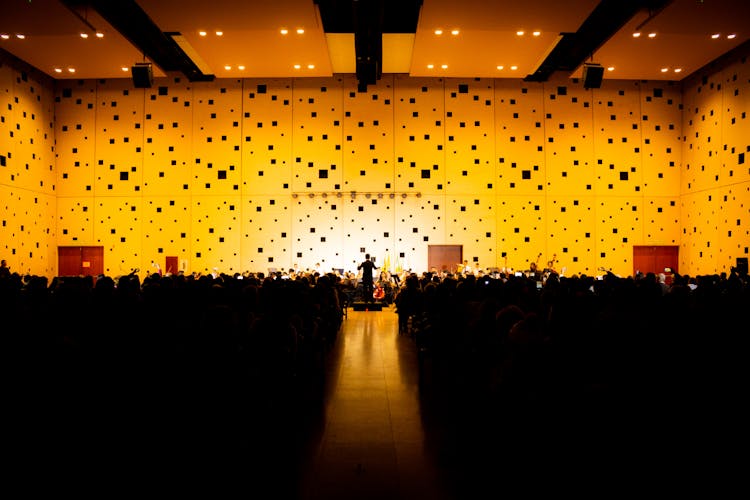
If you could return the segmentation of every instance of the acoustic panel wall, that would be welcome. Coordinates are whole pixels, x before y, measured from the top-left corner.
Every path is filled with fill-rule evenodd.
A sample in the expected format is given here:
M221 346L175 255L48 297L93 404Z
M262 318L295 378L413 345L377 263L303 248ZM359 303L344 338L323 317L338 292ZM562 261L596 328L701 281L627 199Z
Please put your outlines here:
M55 124L57 188L56 193L58 197L85 197L92 196L94 192L95 177L104 164L103 159L100 166L97 161L96 151L97 123L97 82L93 80L78 80L69 82L55 92Z
M554 265L559 272L564 266L567 275L578 273L583 273L589 275L595 274L597 264L606 259L611 262L607 257L606 251L602 251L597 255L595 198L591 196L546 196L546 203L547 253L556 258ZM620 271L620 264L615 260L612 265L613 269Z
M601 90L593 91L592 109L593 123L593 172L595 177L594 192L598 195L630 196L641 192L643 181L641 144L640 90L638 82L607 81Z
M310 266L320 262L348 267L369 251L381 263L403 264L418 272L426 268L428 244L464 244L466 259L485 267L527 268L530 262L555 256L568 273L593 273L602 266L624 275L632 273L627 250L631 244L679 244L681 273L717 272L747 253L748 142L747 95L750 88L746 59L739 58L727 66L710 69L681 86L660 82L605 81L600 89L584 90L565 79L543 83L477 79L417 79L387 74L381 83L359 94L353 78L222 80L192 83L170 78L159 79L151 89L126 89L119 81L69 81L32 85L21 71L0 66L0 83L7 89L0 97L0 129L11 139L0 146L0 184L4 195L0 217L4 256L17 268L20 257L30 271L53 275L56 245L105 245L105 266L112 274L138 267L143 269L167 255L177 255L188 272L264 270L268 267ZM54 136L39 123L54 101ZM50 166L38 158L47 150L55 153L54 176L45 177ZM56 208L44 205L54 198Z
M394 201L386 197L381 198L371 195L359 195L355 198L344 198L343 209L344 222L343 226L343 239L341 249L344 258L341 261L345 269L354 270L367 253L376 258L376 263L379 267L385 260L385 256L393 254L396 229L394 222Z
M94 237L89 239L87 234L86 243L77 243L84 246L103 246L105 255L104 264L104 273L111 276L117 276L128 273L134 268L141 268L145 274L151 272L150 262L157 260L157 254L145 255L143 250L144 246L145 233L143 225L143 199L139 196L97 196L93 201L94 210L92 231Z
M596 170L594 162L592 96L601 94L591 91L585 92L567 86L567 80L550 82L544 85L544 97L545 159L547 179L544 191L548 196L569 195L575 194L593 196L596 185Z
M343 267L346 261L346 269L352 269L351 264L352 257L348 256L354 251L344 243L354 237L361 241L363 230L357 223L362 221L361 217L348 218L346 205L353 202L342 197L311 198L307 195L293 200L292 209L293 216L291 230L293 237L291 243L291 262L284 263L287 268L296 265L298 269L315 269L317 263L321 273L333 269Z
M327 79L300 79L293 82L291 99L293 116L291 136L292 140L291 169L291 192L313 191L318 192L345 190L344 179L344 146L351 141L344 137L343 110L343 77ZM282 186L289 181L282 177L285 182L273 191L288 190Z
M2 63L0 69L0 163L0 258L5 259L13 272L52 275L56 269L55 248L53 244L55 236L55 202L56 176L54 157L55 146L53 118L54 93L46 77L18 71Z
M241 132L243 80L235 79L222 79L193 85L193 122L192 137L193 149L192 178L190 186L192 196L206 195L211 196L237 196L241 194L241 166L242 156L241 152L242 136Z
M750 120L748 114L750 91L750 65L746 55L719 69L709 68L684 83L683 90L684 109L683 122L684 138L682 152L685 162L681 177L681 208L682 232L680 240L680 267L694 274L711 274L727 271L739 257L747 257L750 252L750 238L742 226L747 226L750 212L747 202L750 185L750 165L746 159L750 152Z
M494 102L495 116L495 150L496 176L493 182L499 195L520 195L535 196L543 193L546 184L545 141L543 87L521 81L500 79L495 82Z
M237 266L244 270L251 269L263 271L268 267L272 267L288 269L296 262L293 250L295 236L292 219L293 207L297 202L285 194L278 195L256 195L249 197L243 197L241 232L242 237L240 249L241 258L237 260Z
M0 65L0 103L0 137L10 139L0 144L0 185L4 185L8 186L15 181L15 167L11 168L11 160L14 156L15 148L15 141L11 140L14 126L12 124L15 113L11 114L13 105L11 97L16 93L14 79L18 75L11 67L1 64Z
M635 195L630 196L612 197L605 200L597 199L595 210L596 222L595 231L596 235L594 271L601 271L601 267L607 270L624 268L632 263L633 255L632 247L650 239L644 237L644 226L643 215L644 211L643 198Z
M402 193L395 195L394 251L390 256L394 267L419 273L427 269L428 263L426 252L429 244L443 244L450 240L447 234L447 204L444 195L432 194L423 195L419 198Z
M487 195L494 194L495 170L495 131L493 101L494 95L492 79L446 79L445 84L445 143L437 147L445 149L446 175L446 196L457 196L469 194Z
M680 196L680 168L682 164L682 149L679 145L682 138L682 111L681 86L667 82L638 82L641 90L639 107L640 115L639 128L641 135L642 181L642 192L644 196Z
M141 265L146 265L141 269L147 269L151 272L156 271L145 262L151 261L156 263L166 272L166 256L179 256L185 259L191 254L191 214L192 202L191 198L178 190L173 196L144 196L138 208L139 216L143 233L141 254L145 256ZM125 221L135 219L135 211L131 211L130 216L124 216ZM174 273L180 270L188 271L187 265L178 269L172 269L168 271Z
M247 267L243 265L243 257L241 253L242 201L239 194L233 196L192 196L191 215L189 230L191 244L189 260L189 272L209 273L214 271L232 274L245 271ZM259 245L262 245L262 238L258 237Z
M410 78L405 75L394 75L394 133L395 183L388 189L400 193L420 193L424 195L443 194L446 184L445 151L442 147L445 140L444 80L439 78Z
M140 193L143 186L143 128L146 122L154 117L145 114L145 89L134 89L128 80L119 79L97 84L97 98L95 106L95 163L94 192L97 197L118 196L130 196Z
M290 192L292 184L292 169L295 164L292 157L294 132L293 115L293 96L292 81L288 79L279 79L257 80L244 80L243 91L243 114L241 126L242 136L242 195L267 195L285 190Z
M497 202L496 231L497 235L497 266L517 270L528 270L531 262L536 262L542 269L545 263L551 258L552 254L548 249L548 233L546 217L546 199L542 194L535 195L511 196L499 196Z
M142 191L145 196L185 196L189 194L188 188L192 180L191 170L194 164L193 157L193 93L192 86L185 78L173 78L156 87L141 93L145 100L145 118L143 126L143 154Z
M464 259L469 261L476 269L484 269L488 267L497 267L497 232L496 234L497 198L493 195L455 195L447 195L445 199L447 215L446 230L446 237L448 242L462 242ZM482 189L477 191L482 194Z
M394 182L395 163L393 157L393 143L394 105L393 76L386 75L370 86L365 94L355 90L356 80L350 75L344 78L343 107L343 132L344 136L343 155L343 188L348 191L383 191L391 189Z
M94 230L97 222L95 216L96 201L93 194L87 197L80 196L76 197L57 197L56 202L57 221L56 225L57 237L53 244L60 246L92 246L97 245ZM129 264L133 267L140 267L140 261L135 261L131 258L127 258ZM126 251L121 255L130 255ZM126 249L123 245L122 250ZM105 259L105 268L107 262Z

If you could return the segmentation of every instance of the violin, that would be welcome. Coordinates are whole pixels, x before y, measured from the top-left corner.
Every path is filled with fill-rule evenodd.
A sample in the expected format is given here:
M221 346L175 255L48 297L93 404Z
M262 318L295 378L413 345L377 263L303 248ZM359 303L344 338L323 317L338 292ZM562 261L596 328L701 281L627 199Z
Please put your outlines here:
M385 293L383 287L379 285L377 285L374 290L373 293L373 298L377 300L383 299L385 297Z

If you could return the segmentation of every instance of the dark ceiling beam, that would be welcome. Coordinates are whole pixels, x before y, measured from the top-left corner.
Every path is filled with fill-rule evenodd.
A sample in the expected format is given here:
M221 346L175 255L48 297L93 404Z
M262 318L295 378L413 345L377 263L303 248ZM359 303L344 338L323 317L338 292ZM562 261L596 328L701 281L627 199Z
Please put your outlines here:
M354 33L355 11L355 3L359 3L361 8L367 4L379 4L383 9L382 33L416 33L420 10L422 5L422 0L313 0L314 4L318 6L324 32L329 33Z
M63 4L77 15L84 9L91 9L95 11L133 45L164 72L180 72L191 81L210 81L214 79L214 75L204 74L168 33L163 32L140 6L134 0L60 0Z
M561 33L561 39L545 59L533 73L526 76L523 80L540 82L547 81L554 72L572 72L579 67L624 26L638 13L644 10L648 10L650 16L654 16L674 1L672 0L602 0L595 8L575 33Z
M382 34L387 33L416 33L422 0L313 0L319 9L324 32L329 33L353 33L355 38L356 73L358 81L358 91L365 92L368 85L375 84L382 75Z
M367 86L375 84L382 77L382 44L384 9L383 0L353 0L353 22L355 43L356 73L358 81L358 91L366 92Z

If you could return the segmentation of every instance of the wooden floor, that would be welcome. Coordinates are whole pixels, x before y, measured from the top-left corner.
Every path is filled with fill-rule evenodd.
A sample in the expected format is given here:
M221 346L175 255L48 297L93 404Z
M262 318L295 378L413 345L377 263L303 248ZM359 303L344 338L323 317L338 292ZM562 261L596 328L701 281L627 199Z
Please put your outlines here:
M435 499L448 498L446 478L441 472L434 450L430 449L420 397L420 383L414 342L408 337L398 335L397 316L393 309L385 307L382 311L350 311L328 363L322 434L303 470L300 493L303 499L389 499L410 498Z

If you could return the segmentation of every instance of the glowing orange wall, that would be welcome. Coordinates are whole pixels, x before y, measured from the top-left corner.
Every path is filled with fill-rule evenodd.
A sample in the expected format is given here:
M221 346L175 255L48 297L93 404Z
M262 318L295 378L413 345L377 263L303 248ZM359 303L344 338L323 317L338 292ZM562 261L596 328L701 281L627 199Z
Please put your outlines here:
M681 205L680 266L689 268L692 274L710 274L725 271L736 265L736 257L750 257L750 115L750 64L745 57L721 68L710 69L692 79L684 85L683 98L684 108L682 154L684 158L681 177Z
M594 275L601 266L625 276L632 273L632 245L680 245L680 272L692 274L727 270L737 257L748 254L748 167L738 160L748 146L747 95L750 90L747 64L740 61L710 76L708 83L678 83L605 80L601 89L584 90L579 82L568 79L535 84L518 80L413 78L387 74L366 93L357 93L354 76L313 79L218 80L191 84L184 79L157 79L152 89L134 89L130 80L58 81L54 86L25 81L18 70L0 66L0 129L4 167L0 165L0 253L14 269L54 276L57 245L104 246L106 274L118 275L177 255L183 270L238 272L292 267L355 268L366 251L394 268L426 269L428 244L463 244L465 258L479 266L524 269L541 254L540 265L556 255L558 269Z
M7 260L12 272L53 276L57 268L56 199L56 175L54 115L54 92L51 79L36 78L0 63L0 258Z

